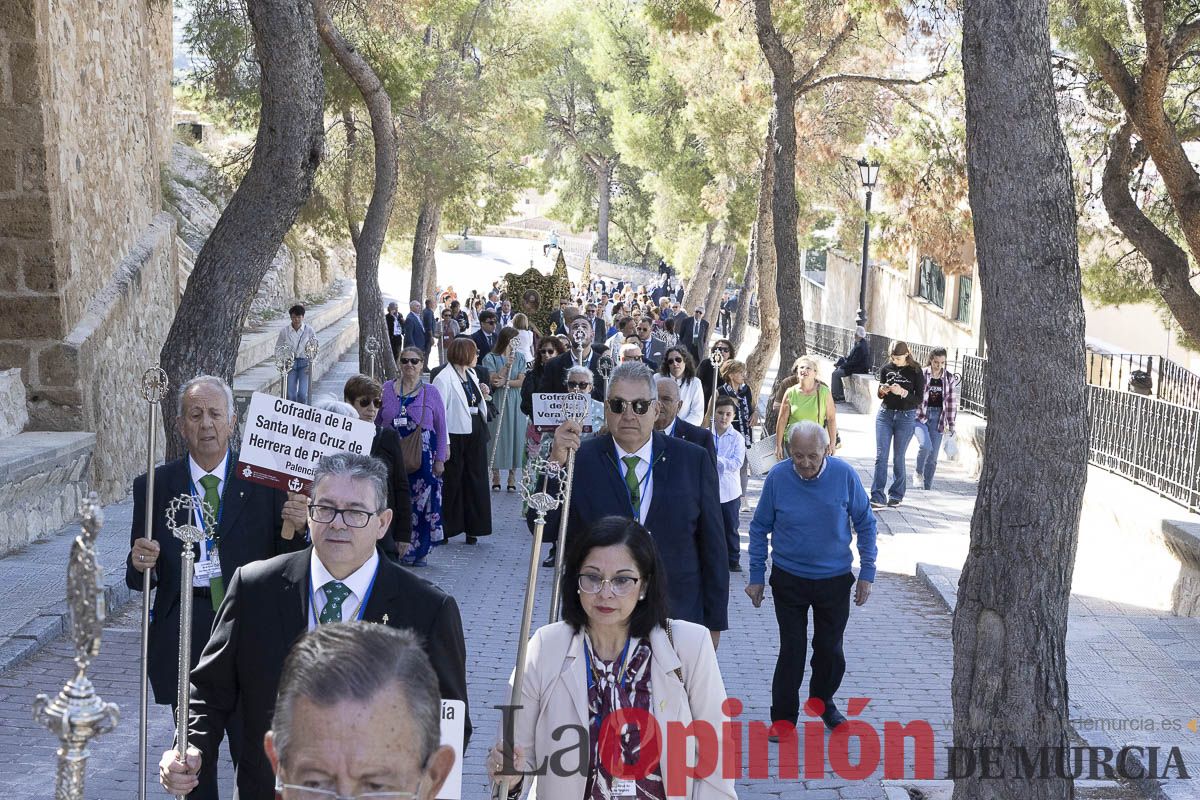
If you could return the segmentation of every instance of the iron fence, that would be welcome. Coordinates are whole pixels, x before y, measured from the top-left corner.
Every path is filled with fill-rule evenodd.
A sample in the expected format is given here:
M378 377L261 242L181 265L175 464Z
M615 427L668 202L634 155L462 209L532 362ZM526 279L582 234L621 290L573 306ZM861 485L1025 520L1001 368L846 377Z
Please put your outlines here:
M1200 509L1200 409L1189 407L1126 391L1090 385L1088 389L1089 461L1147 487L1193 511Z
M1200 376L1170 359L1148 354L1087 352L1086 357L1086 372L1088 384L1105 388L1131 391L1188 407L1200 408Z
M959 409L986 418L986 407L984 389L984 383L986 359L971 355L964 355L961 361L960 368L961 381L959 399Z

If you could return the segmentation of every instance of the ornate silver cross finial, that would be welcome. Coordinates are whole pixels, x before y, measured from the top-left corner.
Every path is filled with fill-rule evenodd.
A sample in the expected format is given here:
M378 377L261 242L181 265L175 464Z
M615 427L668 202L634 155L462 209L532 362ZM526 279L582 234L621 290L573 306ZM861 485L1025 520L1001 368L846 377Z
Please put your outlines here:
M141 381L141 394L146 401L152 403L160 402L166 397L169 387L169 381L167 373L159 367L152 367L143 373Z
M521 492L526 504L537 513L537 522L545 524L545 515L562 505L565 486L565 471L561 465L554 461L536 456L528 461L521 487ZM558 479L558 490L552 494L545 490L550 478ZM546 479L542 488L538 488L539 477Z
M166 524L174 537L186 544L196 544L208 538L208 534L216 525L215 515L211 507L203 498L190 494L180 494L168 503ZM190 548L184 548L183 558L195 557ZM180 512L187 512L187 522L180 522Z
M307 342L304 349L306 357L311 361L315 360L320 350L320 345L315 336L311 336Z
M373 335L369 335L364 346L366 351L369 355L376 355L380 350L380 341Z

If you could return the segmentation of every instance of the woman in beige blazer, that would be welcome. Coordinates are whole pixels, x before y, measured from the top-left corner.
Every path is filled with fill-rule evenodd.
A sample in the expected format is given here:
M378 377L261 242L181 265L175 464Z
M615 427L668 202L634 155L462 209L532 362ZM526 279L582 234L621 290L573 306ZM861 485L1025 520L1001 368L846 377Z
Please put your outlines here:
M727 697L709 632L700 625L668 619L663 567L650 533L634 520L609 516L596 522L585 536L578 537L567 553L562 580L562 621L539 629L529 642L520 709L501 724L501 742L509 726L513 738L515 774L503 775L502 744L497 743L488 756L489 777L505 781L511 798L526 794L540 800L663 800L677 797L705 800L736 798L732 780L720 776L721 753L702 754L716 769L713 775L693 780L682 773L682 764L697 764L696 738L687 736L686 753L668 752L667 723L706 724L720 740L721 723L728 719L720 707ZM638 763L643 734L637 726L617 724L613 711L639 709L652 715L660 756L643 778L614 778L609 769L616 757L628 764ZM605 741L618 732L617 748L598 748L602 729ZM544 774L533 775L534 765L545 766Z

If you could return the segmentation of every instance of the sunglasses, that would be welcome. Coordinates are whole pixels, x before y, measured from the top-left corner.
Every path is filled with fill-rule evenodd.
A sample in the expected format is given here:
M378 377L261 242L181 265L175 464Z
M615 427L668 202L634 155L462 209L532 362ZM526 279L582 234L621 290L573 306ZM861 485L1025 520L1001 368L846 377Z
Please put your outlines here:
M591 387L591 383L587 382L568 382L567 385L568 389L572 391L588 391Z
M684 363L683 358L670 358L666 360L666 363L671 364L680 364Z
M730 348L722 346L720 347L716 347L712 348L713 352L719 352L730 353Z
M546 349L538 351L540 355L557 355L557 351L553 349Z
M372 404L375 408L380 408L382 404L381 398L376 398L372 399L366 398L358 398L355 402L355 404L364 408Z
M413 358L403 358L399 359L398 363L402 365L418 365L421 363L421 359L417 358Z
M616 398L612 398L607 401L607 406L611 412L618 415L623 414L627 406L631 407L634 413L639 416L644 416L649 410L653 401L644 399L636 400L627 400Z

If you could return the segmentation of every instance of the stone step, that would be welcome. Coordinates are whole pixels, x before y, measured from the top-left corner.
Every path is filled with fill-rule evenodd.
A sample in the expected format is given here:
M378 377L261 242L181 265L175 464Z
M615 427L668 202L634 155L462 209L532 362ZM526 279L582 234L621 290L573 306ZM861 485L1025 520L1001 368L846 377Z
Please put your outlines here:
M319 305L306 309L305 322L312 327L321 346L325 347L327 336L325 329L337 324L354 309L356 302L356 283L347 280L334 297ZM243 335L235 368L235 374L240 374L265 362L272 358L279 333L283 326L288 324L288 319L284 317Z
M20 433L0 439L0 510L0 557L21 548L45 535L58 530L76 518L79 503L87 489L88 468L97 437L91 432L38 432Z

